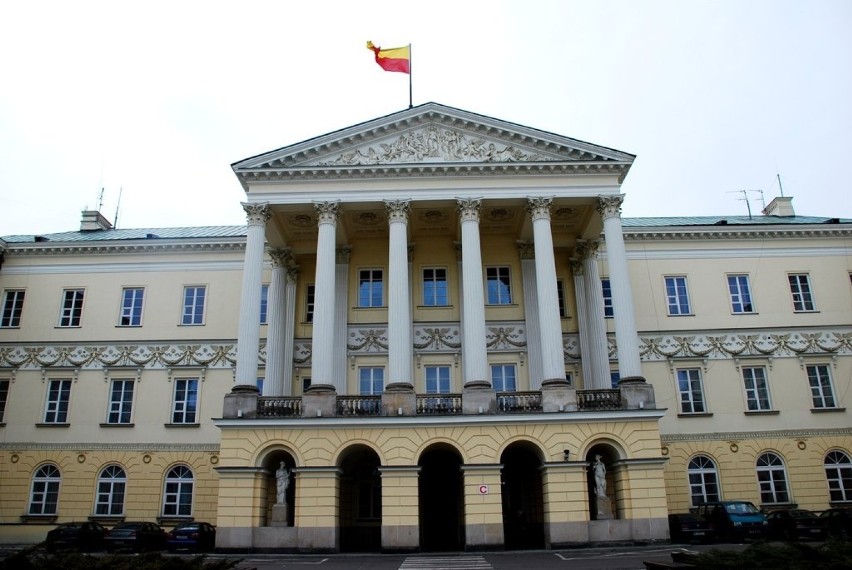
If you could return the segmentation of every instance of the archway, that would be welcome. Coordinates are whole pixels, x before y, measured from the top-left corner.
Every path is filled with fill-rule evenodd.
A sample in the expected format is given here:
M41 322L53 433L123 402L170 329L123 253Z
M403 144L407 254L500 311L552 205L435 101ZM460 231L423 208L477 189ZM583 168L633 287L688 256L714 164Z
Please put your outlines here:
M365 445L355 445L344 453L341 460L340 493L339 511L341 552L375 552L381 549L382 500L382 488L379 468L381 463L377 453Z
M441 444L432 446L423 452L418 463L421 468L419 481L420 539L421 551L452 551L463 550L465 541L464 528L464 498L463 491L462 460L458 453L450 447Z
M542 462L536 449L527 443L519 442L509 446L501 455L502 470L501 475L504 539L506 549L528 549L543 548L545 543L544 534L544 514L541 470Z

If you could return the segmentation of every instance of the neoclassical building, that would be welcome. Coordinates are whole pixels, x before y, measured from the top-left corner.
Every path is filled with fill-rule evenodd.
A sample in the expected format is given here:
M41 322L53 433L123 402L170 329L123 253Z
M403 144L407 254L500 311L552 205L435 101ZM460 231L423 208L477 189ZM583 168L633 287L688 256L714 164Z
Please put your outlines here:
M796 216L790 198L777 198L757 217L621 219L622 183L635 157L626 153L431 102L232 164L244 192L247 226L116 230L98 212L84 212L79 232L2 237L0 355L0 541L40 540L52 524L69 520L207 520L217 525L218 548L308 551L418 551L561 547L593 543L667 540L667 514L719 497L748 499L767 508L793 504L814 509L852 501L852 423L845 407L852 376L852 295L850 285L852 220Z

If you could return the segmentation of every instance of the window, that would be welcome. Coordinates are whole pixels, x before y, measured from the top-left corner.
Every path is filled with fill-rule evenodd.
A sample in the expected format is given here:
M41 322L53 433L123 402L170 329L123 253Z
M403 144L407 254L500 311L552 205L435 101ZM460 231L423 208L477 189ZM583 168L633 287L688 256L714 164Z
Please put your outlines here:
M790 500L787 488L786 476L786 472L783 461L780 456L774 453L768 452L759 456L757 460L757 472L761 501L764 504L783 503L789 503Z
M754 310L752 302L748 275L728 275L728 288L731 300L732 312L736 314L741 313L753 313Z
M98 481L95 510L95 515L108 516L121 516L124 512L124 502L126 487L126 475L124 470L118 465L111 465L104 468L99 475Z
M491 365L491 380L493 389L497 392L509 392L516 391L516 380L515 365Z
M65 289L63 292L63 299L59 325L61 327L79 327L81 323L82 312L84 296L84 289Z
M302 380L302 392L303 394L308 391L311 385L311 378L309 377L303 377Z
M679 369L677 371L678 389L680 394L681 412L686 414L691 413L705 413L705 408L700 369Z
M815 409L836 408L836 402L834 397L832 384L828 365L809 365L806 368L811 391L813 406Z
M493 305L508 304L512 304L511 294L510 267L488 267L486 270L487 292L487 303Z
M798 312L811 311L815 311L815 306L810 286L808 274L789 274L788 278L793 301L794 311Z
M426 388L426 392L430 394L440 393L442 394L450 392L450 366L425 366Z
M369 270L361 270L359 273L359 307L381 307L383 302L383 274L382 270L373 269Z
M423 305L428 306L448 306L447 270L443 268L423 268Z
M384 369L380 367L361 367L359 375L359 389L361 395L380 395L383 390L383 381Z
M70 398L70 393L72 381L69 379L54 379L49 381L47 398L45 410L44 423L51 423L62 424L67 423Z
M268 298L269 284L263 284L261 288L260 317L259 315L260 324L262 325L267 324L268 310Z
M668 314L671 316L690 314L690 308L687 289L686 277L680 276L674 276L672 277L665 277L665 284L668 310Z
M604 305L604 314L605 318L613 318L614 314L611 284L610 279L604 277L601 281Z
M5 413L5 408L8 397L9 384L10 384L9 380L0 380L0 424L4 423Z
M173 380L175 385L172 418L172 423L179 424L191 424L196 423L198 392L198 379L194 378L181 378Z
M183 307L181 322L182 325L204 325L204 314L206 295L206 286L184 286Z
M307 323L312 323L314 317L315 295L315 284L308 284L306 287L306 315L305 319Z
M192 512L192 507L194 480L192 471L187 466L176 466L168 471L165 481L165 485L163 497L163 516L190 516Z
M852 461L849 456L844 452L835 450L828 453L825 458L824 462L826 475L830 496L830 501L835 502L848 502L852 501Z
M620 380L620 372L617 370L611 370L610 373L611 389L618 389Z
M143 303L144 289L135 287L133 288L124 288L122 292L122 305L120 318L119 322L120 326L141 326L142 309Z
M35 473L32 482L30 497L30 503L27 511L29 515L56 515L57 513L59 491L61 478L59 469L55 465L47 464L39 468Z
M0 315L0 327L7 328L12 328L20 326L22 310L24 301L25 291L21 290L5 290L4 295L2 309L2 315Z
M771 405L769 393L769 388L766 376L766 369L762 367L744 367L742 371L748 411L767 411L771 409Z
M559 314L560 318L567 318L567 308L565 298L564 282L561 280L557 280L557 294L558 306Z
M110 400L109 409L107 419L107 424L130 424L132 408L134 388L134 380L130 379L116 379L111 381Z
M697 506L702 503L720 500L718 480L718 474L716 466L712 459L702 455L698 455L691 460L688 465L688 477L690 489L691 503L692 506Z
M263 389L265 380L265 376L258 376L256 379L256 386L260 395L263 395Z

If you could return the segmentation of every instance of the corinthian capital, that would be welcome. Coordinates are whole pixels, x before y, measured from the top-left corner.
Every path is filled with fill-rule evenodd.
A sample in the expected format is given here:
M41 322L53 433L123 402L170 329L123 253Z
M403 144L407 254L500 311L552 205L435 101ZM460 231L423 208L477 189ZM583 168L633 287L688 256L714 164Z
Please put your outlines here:
M271 216L271 212L268 203L241 203L244 210L246 212L248 225L263 225Z
M395 200L391 201L385 201L386 214L387 214L389 223L400 222L407 223L410 207L410 201L406 200Z
M339 202L321 202L314 204L318 217L318 224L322 224L327 223L332 224L336 224L339 213Z
M575 246L575 254L579 260L583 260L594 257L597 253L600 245L599 241L582 240L578 239Z
M550 210L552 202L552 198L546 197L528 197L526 208L530 214L533 222L540 219L550 220Z
M471 221L479 222L479 213L481 205L481 199L457 199L457 208L460 218L460 222Z
M285 268L292 264L293 258L290 248L271 248L267 250L272 261L273 267Z
M596 209L603 219L614 218L612 217L619 218L621 214L621 205L624 199L624 194L612 196L599 196Z

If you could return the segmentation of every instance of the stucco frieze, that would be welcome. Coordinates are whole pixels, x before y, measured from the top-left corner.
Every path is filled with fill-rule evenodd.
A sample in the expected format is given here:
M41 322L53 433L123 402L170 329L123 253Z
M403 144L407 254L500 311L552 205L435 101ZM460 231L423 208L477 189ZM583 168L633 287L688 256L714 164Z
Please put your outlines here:
M182 442L178 443L112 443L90 442L55 443L29 442L23 445L19 442L0 442L0 450L20 451L24 448L27 452L38 451L68 450L75 451L85 450L89 452L102 450L107 451L173 452L200 452L217 453L221 450L218 444L195 444Z
M203 366L213 368L231 368L236 362L236 343L218 344L128 345L107 344L97 345L92 343L84 346L52 345L30 346L0 346L0 367L11 367L17 369L29 369L70 367L84 369L100 369L104 367L133 366L164 369L176 366Z
M691 335L669 335L646 337L640 337L640 357L646 361L656 361L682 357L690 357L722 359L744 356L787 357L814 354L852 354L852 331L828 331L798 332L776 331L774 332L732 333L716 335L701 334Z
M679 434L660 434L662 444L681 442L712 441L720 440L725 441L750 441L763 438L790 438L795 439L802 438L847 435L852 435L852 428L827 428L823 429L803 429L736 432L691 433Z

